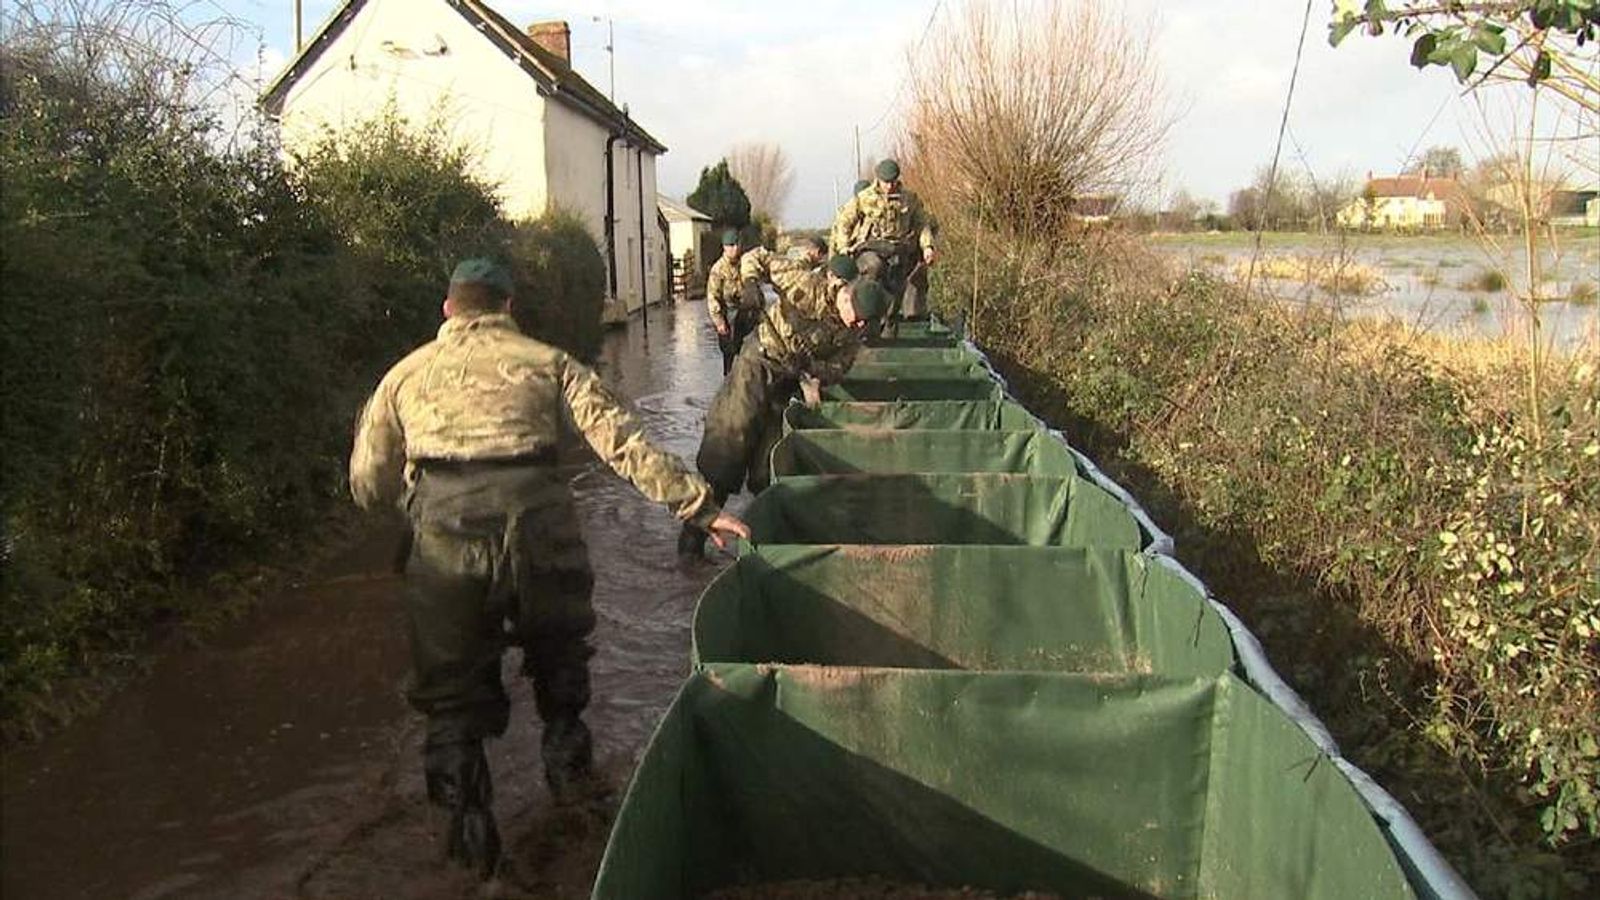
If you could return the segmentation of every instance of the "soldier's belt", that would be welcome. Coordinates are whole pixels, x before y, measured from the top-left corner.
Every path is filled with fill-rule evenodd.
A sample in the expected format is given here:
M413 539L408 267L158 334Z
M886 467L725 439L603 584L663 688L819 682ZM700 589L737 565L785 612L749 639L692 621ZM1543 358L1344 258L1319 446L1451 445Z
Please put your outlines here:
M496 470L527 466L554 466L558 461L558 450L553 446L514 456L477 459L420 459L412 460L413 465L425 471L430 471L453 474L468 474L475 471Z

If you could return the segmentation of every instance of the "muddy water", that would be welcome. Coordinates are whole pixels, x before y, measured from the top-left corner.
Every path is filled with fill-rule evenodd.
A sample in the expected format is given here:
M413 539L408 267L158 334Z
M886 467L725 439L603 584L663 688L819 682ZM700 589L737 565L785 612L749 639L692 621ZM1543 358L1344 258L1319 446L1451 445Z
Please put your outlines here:
M5 762L1 882L5 898L404 898L480 896L478 885L439 866L435 822L424 802L417 754L420 725L401 699L407 663L397 578L389 571L396 531L376 526L315 575L264 601L253 614L199 647L168 652L145 680L46 741L8 753ZM589 715L604 768L619 789L687 668L690 610L716 565L680 568L674 557L675 522L592 461L573 453L571 471L597 576L593 706ZM606 813L556 814L547 803L537 751L538 725L528 684L516 675L516 653L507 653L505 675L514 702L511 730L488 748L496 780L496 808L509 849L505 874L492 892L499 897L586 897L608 826ZM720 381L720 359L698 303L652 312L647 337L639 322L609 335L599 364L610 382L637 407L651 436L687 458L695 451L705 407Z

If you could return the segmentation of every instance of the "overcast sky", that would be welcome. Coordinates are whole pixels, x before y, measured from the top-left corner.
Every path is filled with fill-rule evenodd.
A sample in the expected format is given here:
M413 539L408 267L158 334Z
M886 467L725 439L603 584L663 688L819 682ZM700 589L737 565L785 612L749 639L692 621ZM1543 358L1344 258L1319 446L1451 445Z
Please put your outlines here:
M836 194L854 181L854 126L861 126L863 156L872 157L892 140L906 53L917 42L932 14L945 22L961 0L809 0L797 4L738 0L607 0L585 3L544 0L489 0L499 12L518 24L564 18L572 26L574 64L599 90L609 90L606 24L593 18L610 16L615 24L616 100L670 149L658 164L661 190L680 198L692 189L700 171L740 140L777 141L796 167L796 187L785 217L791 225L814 225L832 218ZM1149 24L1158 64L1179 115L1162 162L1161 197L1181 187L1221 204L1271 157L1305 6L1292 0L1126 0L1131 20ZM1437 143L1459 146L1469 160L1485 154L1477 124L1482 118L1445 69L1413 70L1403 39L1353 37L1335 51L1325 41L1330 2L1315 0L1283 163L1322 176L1393 172L1412 153ZM269 77L281 67L293 45L292 0L216 0L216 4L257 28ZM304 0L308 35L337 4L329 0Z

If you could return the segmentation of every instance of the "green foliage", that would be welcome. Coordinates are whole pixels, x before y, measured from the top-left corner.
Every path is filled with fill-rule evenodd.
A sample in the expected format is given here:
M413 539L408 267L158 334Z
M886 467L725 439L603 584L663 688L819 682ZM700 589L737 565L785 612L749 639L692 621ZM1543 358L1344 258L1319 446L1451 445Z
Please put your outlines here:
M362 399L388 365L435 333L449 269L462 256L492 253L513 259L533 332L583 355L596 348L604 271L592 239L569 217L555 214L516 230L502 218L489 187L467 174L469 160L432 132L384 116L316 144L287 173L267 140L237 152L220 150L206 118L131 81L98 76L57 55L9 45L0 60L0 284L0 395L6 426L0 433L0 716L8 735L33 731L60 680L125 657L153 622L191 613L173 598L267 556L342 500L350 424Z
M729 169L728 162L724 159L713 167L703 168L696 188L687 198L688 205L710 216L716 228L728 227L743 229L751 223L751 205L747 194Z
M601 314L607 278L605 264L597 244L577 216L557 209L538 219L519 225L512 237L509 253L517 283L517 296L513 308L522 330L587 360L597 355L602 335Z
M1329 42L1335 47L1358 28L1375 37L1391 27L1413 40L1411 62L1415 67L1448 66L1463 84L1481 69L1480 56L1496 66L1524 48L1534 48L1525 70L1528 82L1534 85L1551 77L1553 59L1558 50L1543 38L1550 32L1571 37L1580 48L1595 38L1600 25L1600 5L1592 0L1528 0L1511 3L1465 3L1401 2L1392 6L1384 0L1367 0L1359 6L1349 0L1335 0Z
M933 295L970 319L974 333L1026 398L1105 464L1137 471L1136 491L1179 518L1179 549L1258 628L1278 664L1328 718L1349 753L1395 784L1435 839L1487 896L1542 896L1581 892L1600 872L1588 849L1600 831L1594 710L1600 707L1600 395L1600 377L1592 365L1546 380L1542 422L1526 421L1516 371L1467 375L1443 369L1397 340L1375 339L1328 314L1246 299L1232 284L1201 272L1174 272L1115 235L1090 234L1073 245L1007 243L946 217L946 247Z
M419 128L390 111L349 126L297 151L290 168L294 186L313 208L315 215L337 234L353 280L353 292L340 302L340 334L345 358L393 360L437 328L440 301L452 267L461 257L500 254L510 238L511 226L501 217L490 186L469 175L471 159L448 141L440 129Z
M1495 269L1482 269L1474 276L1460 283L1461 290L1499 293L1505 291L1507 287L1507 279L1502 271Z
M81 77L44 55L7 54L0 162L7 183L0 197L0 279L5 285L1 387L7 422L0 444L7 565L0 593L7 628L0 635L0 695L9 724L25 695L72 671L98 648L116 645L170 605L168 585L179 573L206 570L267 535L290 526L329 492L340 468L327 446L349 420L327 409L328 376L344 366L324 336L337 333L332 315L349 279L336 260L337 239L303 204L267 148L223 154L207 140L207 122L145 94Z

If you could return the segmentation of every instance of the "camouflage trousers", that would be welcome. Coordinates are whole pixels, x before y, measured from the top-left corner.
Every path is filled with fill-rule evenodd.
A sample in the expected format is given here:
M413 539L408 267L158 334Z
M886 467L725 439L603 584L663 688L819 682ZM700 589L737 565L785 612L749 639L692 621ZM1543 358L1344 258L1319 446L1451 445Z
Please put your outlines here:
M781 370L765 357L758 340L748 340L734 360L732 367L708 410L703 437L696 459L698 469L710 484L719 504L747 485L753 493L763 490L770 480L768 456L781 434L783 409L798 389L798 378Z
M856 258L861 275L878 282L895 298L895 305L887 319L925 319L929 316L928 301L928 268L921 264L920 249L905 249L888 259L876 251L862 251Z
M722 355L724 376L728 375L731 370L733 363L746 339L759 325L761 314L759 308L740 309L735 312L729 324L729 333L718 337L719 348Z
M457 463L424 465L404 502L414 531L404 577L404 604L409 623L414 675L407 699L428 718L424 768L456 766L483 738L502 735L509 721L509 701L501 680L501 656L509 646L522 650L522 673L532 679L537 710L545 724L541 753L553 788L563 779L588 773L593 743L580 715L590 702L589 637L596 620L591 604L593 578L570 490L551 464Z

